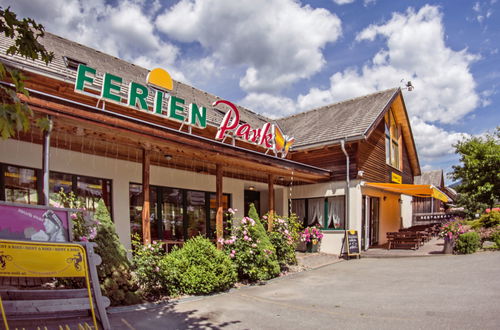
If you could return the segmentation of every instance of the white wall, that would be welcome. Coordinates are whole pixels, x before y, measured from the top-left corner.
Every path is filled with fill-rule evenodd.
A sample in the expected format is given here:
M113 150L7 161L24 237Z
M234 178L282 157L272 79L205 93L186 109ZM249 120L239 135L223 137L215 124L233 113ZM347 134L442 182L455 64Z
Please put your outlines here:
M67 173L97 177L112 180L112 187L113 217L119 237L126 248L130 248L129 186L129 182L142 183L142 167L140 163L109 158L54 148L50 149L50 170ZM174 169L151 166L150 183L154 185L174 187L207 191L215 191L215 176ZM38 168L42 168L42 145L10 139L5 141L0 139L0 162L14 165ZM223 177L223 192L231 194L232 207L238 210L236 218L243 216L244 208L244 189L251 184L264 191L267 196L267 184L254 182L248 182L237 179ZM285 196L287 191L285 187L275 185L277 211L283 212L283 206L286 202ZM265 199L261 197L267 206L267 197Z
M412 196L405 195L401 195L402 203L401 207L402 225L403 228L407 228L412 226L413 211L412 206L412 200L413 200Z

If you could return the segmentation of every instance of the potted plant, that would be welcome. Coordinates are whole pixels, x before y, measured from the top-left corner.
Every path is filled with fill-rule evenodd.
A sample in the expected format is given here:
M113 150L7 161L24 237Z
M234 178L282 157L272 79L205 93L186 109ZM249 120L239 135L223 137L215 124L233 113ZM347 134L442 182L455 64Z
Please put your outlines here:
M449 254L453 253L455 242L459 235L464 234L465 230L462 224L456 220L454 220L444 224L441 228L439 235L439 237L444 238L444 243L443 254Z
M310 226L312 227L307 227L301 232L300 233L300 239L301 241L306 243L306 252L318 252L319 250L320 243L323 237L323 235L320 229L315 226Z

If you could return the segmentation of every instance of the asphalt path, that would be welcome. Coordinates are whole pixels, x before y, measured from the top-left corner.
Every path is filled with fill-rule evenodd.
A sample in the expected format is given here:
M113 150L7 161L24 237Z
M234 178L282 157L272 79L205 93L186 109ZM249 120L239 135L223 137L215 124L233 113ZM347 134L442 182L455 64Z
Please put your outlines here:
M130 310L109 315L114 329L302 329L500 329L500 252L485 252L471 255L378 259L367 259L344 261L317 269L295 274L270 281L263 285L248 286L222 294L184 299L155 308L139 311Z

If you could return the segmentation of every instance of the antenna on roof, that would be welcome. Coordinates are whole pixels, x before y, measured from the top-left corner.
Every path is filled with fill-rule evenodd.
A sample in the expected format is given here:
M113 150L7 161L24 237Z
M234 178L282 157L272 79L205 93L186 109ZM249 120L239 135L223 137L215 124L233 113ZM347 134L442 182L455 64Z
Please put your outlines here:
M406 86L401 89L406 89L411 92L414 88L414 86L413 86L411 81L407 81L405 84L405 85ZM400 81L402 84L405 80L404 78Z

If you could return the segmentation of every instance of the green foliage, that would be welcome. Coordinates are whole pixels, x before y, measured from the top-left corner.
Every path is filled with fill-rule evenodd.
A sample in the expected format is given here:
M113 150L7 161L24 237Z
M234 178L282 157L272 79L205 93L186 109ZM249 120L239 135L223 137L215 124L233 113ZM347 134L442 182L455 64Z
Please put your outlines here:
M33 114L28 105L20 100L17 94L21 94L27 97L30 96L24 86L25 77L19 71L7 68L0 62L0 80L10 79L14 85L14 89L8 87L0 86L0 135L4 140L14 135L16 131L27 131L30 126L30 119ZM41 24L37 24L33 19L29 18L18 19L15 13L7 9L0 8L0 33L2 33L7 37L14 40L14 44L9 47L6 53L12 55L18 54L24 57L35 60L39 59L43 61L47 64L52 61L54 54L47 51L43 45L38 42L38 38L44 37L44 28ZM38 126L43 129L47 129L47 120L43 118L37 120Z
M233 261L237 270L239 279L253 281L270 279L278 275L280 271L280 267L276 255L276 251L269 238L260 220L254 205L250 204L249 217L244 217L239 224L236 223L232 226L233 230L231 238L223 241L225 251Z
M281 269L284 270L290 265L297 264L297 261L295 251L295 243L299 236L300 224L298 224L297 217L294 213L289 218L274 215L273 222L272 232L267 233L271 242L275 248L277 259Z
M150 244L143 246L141 237L137 234L132 235L133 258L132 262L134 266L134 271L138 282L144 295L149 298L157 298L168 293L163 285L163 277L160 271L159 265L165 254L162 245L159 243L154 241Z
M160 265L164 286L167 290L169 294L175 296L183 294L188 294L192 295L201 294L207 294L227 290L236 282L237 276L232 262L224 252L217 250L213 243L203 237L199 236L188 240L180 249L175 248L161 260Z
M102 290L104 295L111 299L111 305L125 305L138 303L142 300L137 293L138 286L132 275L130 262L127 257L126 250L119 240L115 228L108 211L102 199L98 205L95 216L98 221L97 234L94 241L98 245L95 249L96 253L100 255L102 259L102 263L97 268Z
M487 207L493 207L500 198L500 165L500 127L497 126L495 134L488 134L484 137L473 137L460 141L455 145L456 153L460 155L460 165L453 166L453 171L449 176L455 180L461 180L461 184L456 188L460 195L458 203L466 208L469 216L477 212L481 213Z
M459 253L462 254L470 254L474 253L478 250L481 245L481 242L479 234L473 231L472 231L460 235L456 241L454 249Z
M500 230L498 231L492 235L491 239L495 242L497 249L500 249Z
M500 225L500 212L498 211L491 211L491 212L483 214L477 221L479 225L486 228L490 228L495 227Z
M87 242L95 238L97 234L97 230L98 222L93 220L90 215L85 209L81 200L77 198L75 194L71 190L67 195L64 191L62 187L57 196L61 205L66 208L75 209L78 211L71 214L72 226L73 240Z

